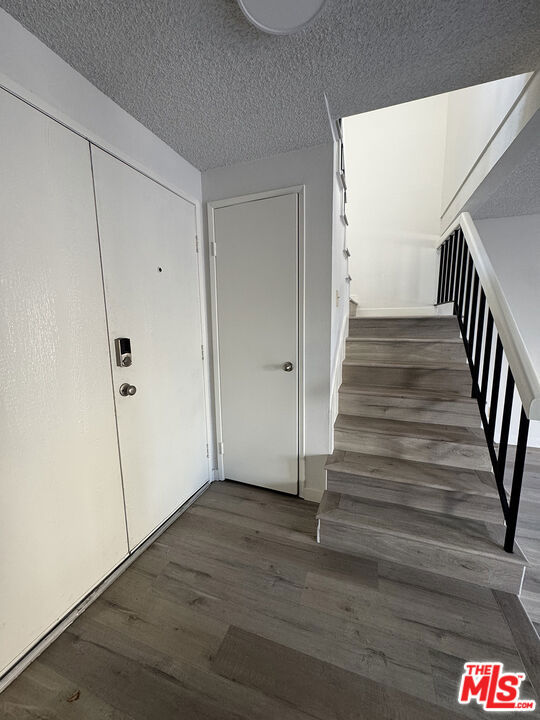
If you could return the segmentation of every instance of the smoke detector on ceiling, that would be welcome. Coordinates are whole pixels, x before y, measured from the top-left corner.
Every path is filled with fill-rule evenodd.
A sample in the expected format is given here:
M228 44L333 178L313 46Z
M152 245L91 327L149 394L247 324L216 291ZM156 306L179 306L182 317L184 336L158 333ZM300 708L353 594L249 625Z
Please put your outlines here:
M318 15L324 4L325 0L238 0L238 4L249 21L259 29L268 33L280 35L291 34L304 28Z

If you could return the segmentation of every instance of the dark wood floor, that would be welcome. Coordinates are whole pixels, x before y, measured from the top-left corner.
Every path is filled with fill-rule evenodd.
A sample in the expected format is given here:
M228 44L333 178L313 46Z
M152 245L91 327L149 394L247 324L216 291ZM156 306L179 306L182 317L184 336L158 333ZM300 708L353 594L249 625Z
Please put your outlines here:
M363 719L428 720L483 716L481 708L457 705L457 688L465 660L501 660L509 670L526 671L533 682L540 667L538 648L532 643L515 597L387 563L339 554L317 545L314 538L316 504L232 483L216 483L0 696L1 719L154 720L224 720ZM522 697L537 697L527 681Z

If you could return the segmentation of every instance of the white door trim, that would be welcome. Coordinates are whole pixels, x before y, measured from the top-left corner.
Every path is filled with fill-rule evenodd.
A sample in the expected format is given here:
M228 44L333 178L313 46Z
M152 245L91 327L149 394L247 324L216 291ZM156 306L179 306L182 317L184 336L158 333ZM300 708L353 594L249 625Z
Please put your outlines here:
M213 201L207 203L210 287L213 373L215 400L215 428L217 448L218 480L225 480L223 455L221 451L223 438L222 429L222 414L220 376L218 315L217 302L217 275L216 256L212 251L216 246L214 212L220 208L285 195L296 194L298 199L297 278L297 304L298 310L297 331L298 383L297 389L298 403L298 495L304 497L305 475L305 390L304 367L305 343L305 229L304 201L305 185L300 185Z

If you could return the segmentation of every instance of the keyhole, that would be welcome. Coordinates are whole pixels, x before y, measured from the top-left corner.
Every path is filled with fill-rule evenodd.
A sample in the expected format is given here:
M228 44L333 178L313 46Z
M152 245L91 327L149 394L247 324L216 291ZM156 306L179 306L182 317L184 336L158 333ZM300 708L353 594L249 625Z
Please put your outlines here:
M161 272L163 271L162 268L163 267L158 267L158 272L162 273Z

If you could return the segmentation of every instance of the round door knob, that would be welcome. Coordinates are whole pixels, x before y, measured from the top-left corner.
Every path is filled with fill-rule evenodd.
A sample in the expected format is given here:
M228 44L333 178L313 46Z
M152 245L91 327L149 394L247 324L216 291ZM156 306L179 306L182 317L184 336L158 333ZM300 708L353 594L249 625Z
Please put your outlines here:
M291 372L294 368L293 362L287 361L282 366L283 371L287 372Z
M119 391L120 395L125 397L129 396L133 396L136 392L137 391L136 386L132 385L128 383L124 383L120 386Z

